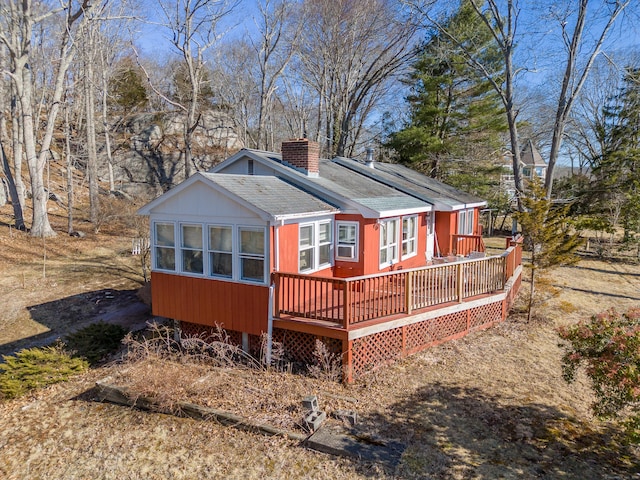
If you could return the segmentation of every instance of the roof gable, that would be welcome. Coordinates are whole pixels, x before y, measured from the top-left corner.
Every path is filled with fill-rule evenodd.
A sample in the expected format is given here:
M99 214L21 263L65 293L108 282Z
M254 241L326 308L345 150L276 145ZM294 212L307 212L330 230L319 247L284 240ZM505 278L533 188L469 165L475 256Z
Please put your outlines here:
M292 218L300 218L337 213L337 208L287 183L276 177L220 174L197 173L173 189L138 210L139 214L148 215L163 204L168 204L181 195L186 190L195 190L205 188L220 193L266 221L277 221ZM209 214L214 214L213 206L204 205Z

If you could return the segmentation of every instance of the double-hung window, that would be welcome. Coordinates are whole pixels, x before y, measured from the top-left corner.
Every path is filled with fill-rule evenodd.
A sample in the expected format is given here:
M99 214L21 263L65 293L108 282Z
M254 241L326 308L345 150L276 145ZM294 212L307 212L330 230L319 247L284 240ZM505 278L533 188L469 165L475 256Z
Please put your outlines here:
M317 222L305 224L301 224L299 228L299 272L305 272L314 271L331 264L332 230L332 225L330 220Z
M175 271L176 267L175 231L175 227L173 223L163 223L159 222L154 224L154 253L155 269L162 270Z
M358 230L359 224L356 222L337 222L337 247L336 258L343 260L357 260L358 246Z
M411 216L402 218L402 257L405 258L416 255L417 251L417 216Z
M265 281L265 229L261 227L246 227L242 226L238 228L239 246L240 279L257 282L261 283Z
M203 274L203 229L202 225L192 224L181 224L181 245L182 271L188 273Z
M398 219L380 221L380 267L389 266L398 261Z
M461 210L458 214L458 235L473 235L474 215L474 209L469 209L467 210Z
M210 225L209 228L209 255L210 275L228 278L233 278L233 230L231 226Z

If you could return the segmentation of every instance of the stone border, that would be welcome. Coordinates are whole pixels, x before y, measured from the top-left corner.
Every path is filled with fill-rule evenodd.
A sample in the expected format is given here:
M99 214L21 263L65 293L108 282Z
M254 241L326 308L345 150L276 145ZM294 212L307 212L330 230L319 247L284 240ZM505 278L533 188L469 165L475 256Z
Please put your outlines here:
M268 424L253 422L232 413L201 406L186 402L178 402L176 405L177 409L185 415L198 420L214 420L222 424L243 430L259 433L270 436L279 435L295 441L303 442L307 440L308 435L283 430ZM108 377L96 382L100 401L108 401L117 404L153 411L157 411L157 404L150 400L143 397L133 400L127 396L127 388L113 385L110 382L112 377Z

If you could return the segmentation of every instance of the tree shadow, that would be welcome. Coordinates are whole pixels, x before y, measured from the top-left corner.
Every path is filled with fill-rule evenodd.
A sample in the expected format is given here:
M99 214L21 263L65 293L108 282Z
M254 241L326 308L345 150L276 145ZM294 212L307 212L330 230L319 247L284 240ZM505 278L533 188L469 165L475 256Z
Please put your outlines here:
M101 289L70 296L52 301L30 306L27 309L33 321L47 328L46 332L21 338L11 342L0 345L0 355L10 355L22 349L49 345L68 334L86 326L101 320L110 323L120 325L128 329L137 328L145 325L146 321L151 318L149 307L138 299L136 289L125 290Z
M438 383L422 388L379 413L360 418L360 428L374 432L383 438L396 438L407 445L402 461L395 474L401 478L477 478L481 479L510 478L580 479L627 478L640 472L640 467L632 460L634 453L631 449L620 444L620 431L613 426L604 424L596 429L553 407L537 403L522 405L509 404L509 399L493 396L475 388L456 387Z

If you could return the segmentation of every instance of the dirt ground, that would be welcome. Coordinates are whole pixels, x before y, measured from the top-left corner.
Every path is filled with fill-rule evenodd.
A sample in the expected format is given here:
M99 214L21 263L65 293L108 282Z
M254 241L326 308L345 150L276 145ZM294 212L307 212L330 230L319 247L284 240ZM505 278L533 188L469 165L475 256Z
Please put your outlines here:
M508 478L625 479L640 476L638 449L622 445L617 426L594 419L588 410L593 398L585 377L568 386L561 377L561 350L554 327L583 319L608 308L626 309L640 302L640 266L585 258L576 266L559 268L550 273L543 289L557 294L540 307L535 322L527 325L517 313L501 325L425 351L379 370L350 386L284 373L198 367L188 375L174 364L106 365L66 383L49 387L17 400L0 402L0 479L37 478L57 479L328 478L343 479L389 478L480 479ZM0 352L6 353L33 342L44 341L102 316L118 316L114 313L135 303L134 291L143 283L137 257L130 256L131 233L115 227L78 239L62 235L44 242L10 230L7 206L0 209L0 298ZM317 453L286 439L256 435L220 425L97 402L94 381L106 377L123 378L135 368L182 385L185 394L198 396L202 403L299 432L299 402L302 396L316 393L323 409L356 408L362 426L380 437L399 440L407 446L398 467L391 471L379 465Z

